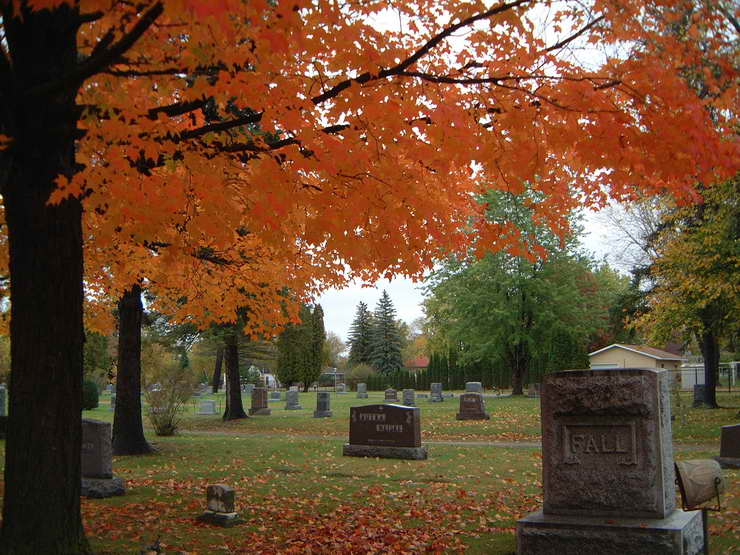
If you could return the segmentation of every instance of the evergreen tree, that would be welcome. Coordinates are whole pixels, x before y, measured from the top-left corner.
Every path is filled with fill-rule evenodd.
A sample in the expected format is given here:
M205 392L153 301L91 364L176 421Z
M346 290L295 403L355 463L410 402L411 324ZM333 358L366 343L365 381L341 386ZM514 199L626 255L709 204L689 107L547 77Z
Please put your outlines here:
M372 315L364 302L360 302L357 307L356 315L349 332L348 343L350 347L350 351L348 361L351 364L367 364L372 365L371 351L373 320Z
M308 337L305 363L300 369L299 374L304 386L304 391L307 391L310 384L317 380L322 370L324 362L324 345L326 338L323 309L320 305L316 305L308 322L304 323Z
M403 364L401 354L401 338L396 319L396 312L388 293L384 290L375 310L371 339L371 364L380 374L387 374L400 370Z
M278 354L276 374L279 381L287 387L301 380L302 369L308 364L310 343L311 312L309 306L303 305L299 313L300 323L288 324L278 338L277 344Z

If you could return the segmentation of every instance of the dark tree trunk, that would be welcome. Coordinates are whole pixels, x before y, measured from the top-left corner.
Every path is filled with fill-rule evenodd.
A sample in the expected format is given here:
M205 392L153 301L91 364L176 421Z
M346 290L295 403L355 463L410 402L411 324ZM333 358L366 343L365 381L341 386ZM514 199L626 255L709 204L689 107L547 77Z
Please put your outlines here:
M225 354L227 386L226 397L226 408L223 416L223 420L231 420L247 418L242 402L239 371L239 359L238 340L235 334L228 334L225 338Z
M529 362L529 353L525 342L523 341L516 344L510 354L509 359L509 363L512 369L511 379L512 389L512 395L524 395L523 387L527 378Z
M1 70L2 104L0 108L0 133L14 137L10 147L0 153L0 180L8 232L11 285L11 369L9 418L5 457L3 518L0 545L1 553L89 553L80 513L81 392L84 336L82 314L83 291L82 210L80 200L71 197L56 205L46 204L58 174L71 178L76 170L74 149L79 108L74 104L79 84L60 82L77 63L75 10L64 4L53 11L23 12L20 18L11 13L15 2L1 2L6 47L13 53L13 67ZM45 92L36 88L57 81L61 83ZM12 70L12 81L6 78Z
M216 352L216 358L213 376L212 383L212 391L214 394L218 392L220 387L222 372L222 366L223 356L224 352L223 347L219 346Z
M718 339L712 331L704 331L699 338L700 346L704 362L705 385L704 394L704 404L712 408L719 408L716 398L716 388L719 369L720 349Z
M133 286L123 294L118 303L119 318L116 390L116 400L113 427L113 453L117 455L137 455L151 453L152 449L144 437L141 404L141 330L143 315L143 307L141 299L141 288L138 284Z

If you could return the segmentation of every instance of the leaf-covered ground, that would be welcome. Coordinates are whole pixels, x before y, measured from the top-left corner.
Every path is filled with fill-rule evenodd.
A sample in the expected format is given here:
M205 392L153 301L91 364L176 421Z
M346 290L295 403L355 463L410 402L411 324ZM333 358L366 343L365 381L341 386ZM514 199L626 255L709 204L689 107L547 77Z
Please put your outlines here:
M514 553L516 520L541 506L541 457L539 447L539 402L535 399L487 399L491 422L454 421L457 399L434 405L421 399L423 431L431 456L426 462L342 457L342 440L347 436L349 405L367 403L350 395L332 395L333 419L312 419L315 394L301 394L302 411L284 411L284 402L270 404L273 415L224 424L216 416L197 416L189 405L182 435L171 438L150 437L160 451L155 456L114 458L114 472L128 481L127 496L102 500L83 500L84 525L97 553L135 552L159 539L166 552L213 553L222 552L279 553L376 553L429 552ZM690 410L687 425L677 424L676 458L702 458L718 454L719 425L736 422L737 408L718 411ZM712 553L735 553L740 542L740 471L726 471L730 489L723 497L724 512L711 515ZM214 483L231 484L237 491L237 509L246 523L231 529L214 528L194 520L205 508L205 485ZM105 404L84 416L109 420L113 414ZM720 398L724 404L740 405L740 396ZM381 396L376 393L367 401L379 403Z

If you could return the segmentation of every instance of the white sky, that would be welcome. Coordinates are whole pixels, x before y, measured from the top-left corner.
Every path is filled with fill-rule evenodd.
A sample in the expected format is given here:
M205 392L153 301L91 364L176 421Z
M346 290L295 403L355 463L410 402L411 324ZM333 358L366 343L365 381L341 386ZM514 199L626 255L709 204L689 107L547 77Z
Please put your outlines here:
M387 290L399 318L410 324L415 319L424 315L421 304L423 299L420 289L422 284L415 284L409 279L399 278L392 281L384 280L377 282L374 287L364 288L359 285L338 290L334 289L328 291L316 300L323 308L325 329L334 332L346 342L349 329L356 313L357 305L362 301L373 311L382 293L383 289ZM599 222L595 212L587 211L583 222L584 230L582 242L586 250L591 251L599 258L605 256L609 259L610 245L607 228Z

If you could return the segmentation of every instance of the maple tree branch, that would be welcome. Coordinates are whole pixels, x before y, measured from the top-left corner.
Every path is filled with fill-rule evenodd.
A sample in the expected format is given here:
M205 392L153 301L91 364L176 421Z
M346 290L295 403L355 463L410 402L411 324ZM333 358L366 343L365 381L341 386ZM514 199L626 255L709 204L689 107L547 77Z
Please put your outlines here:
M557 49L561 48L565 46L580 36L588 30L603 20L605 20L605 16L603 15L593 20L577 31L568 37L549 47L542 52L550 52Z
M532 0L517 0L510 3L505 3L484 12L474 15L446 28L430 39L418 50L397 65L374 74L366 72L355 78L344 80L322 94L312 97L312 102L317 105L335 97L344 90L350 87L353 83L364 84L368 82L400 74L419 60L445 39L455 32L480 20L487 19L531 1Z
M176 142L199 137L212 132L221 132L232 129L232 128L259 122L263 116L261 112L226 121L208 124L196 129L183 132L170 136Z
M185 114L203 107L207 104L208 99L204 98L191 101L185 101L150 109L147 113L148 119L157 119L158 115L161 113L172 117Z
M153 76L172 75L176 75L185 73L185 70L181 68L169 68L165 69L141 71L135 70L123 70L107 69L99 72L117 77L140 77Z

